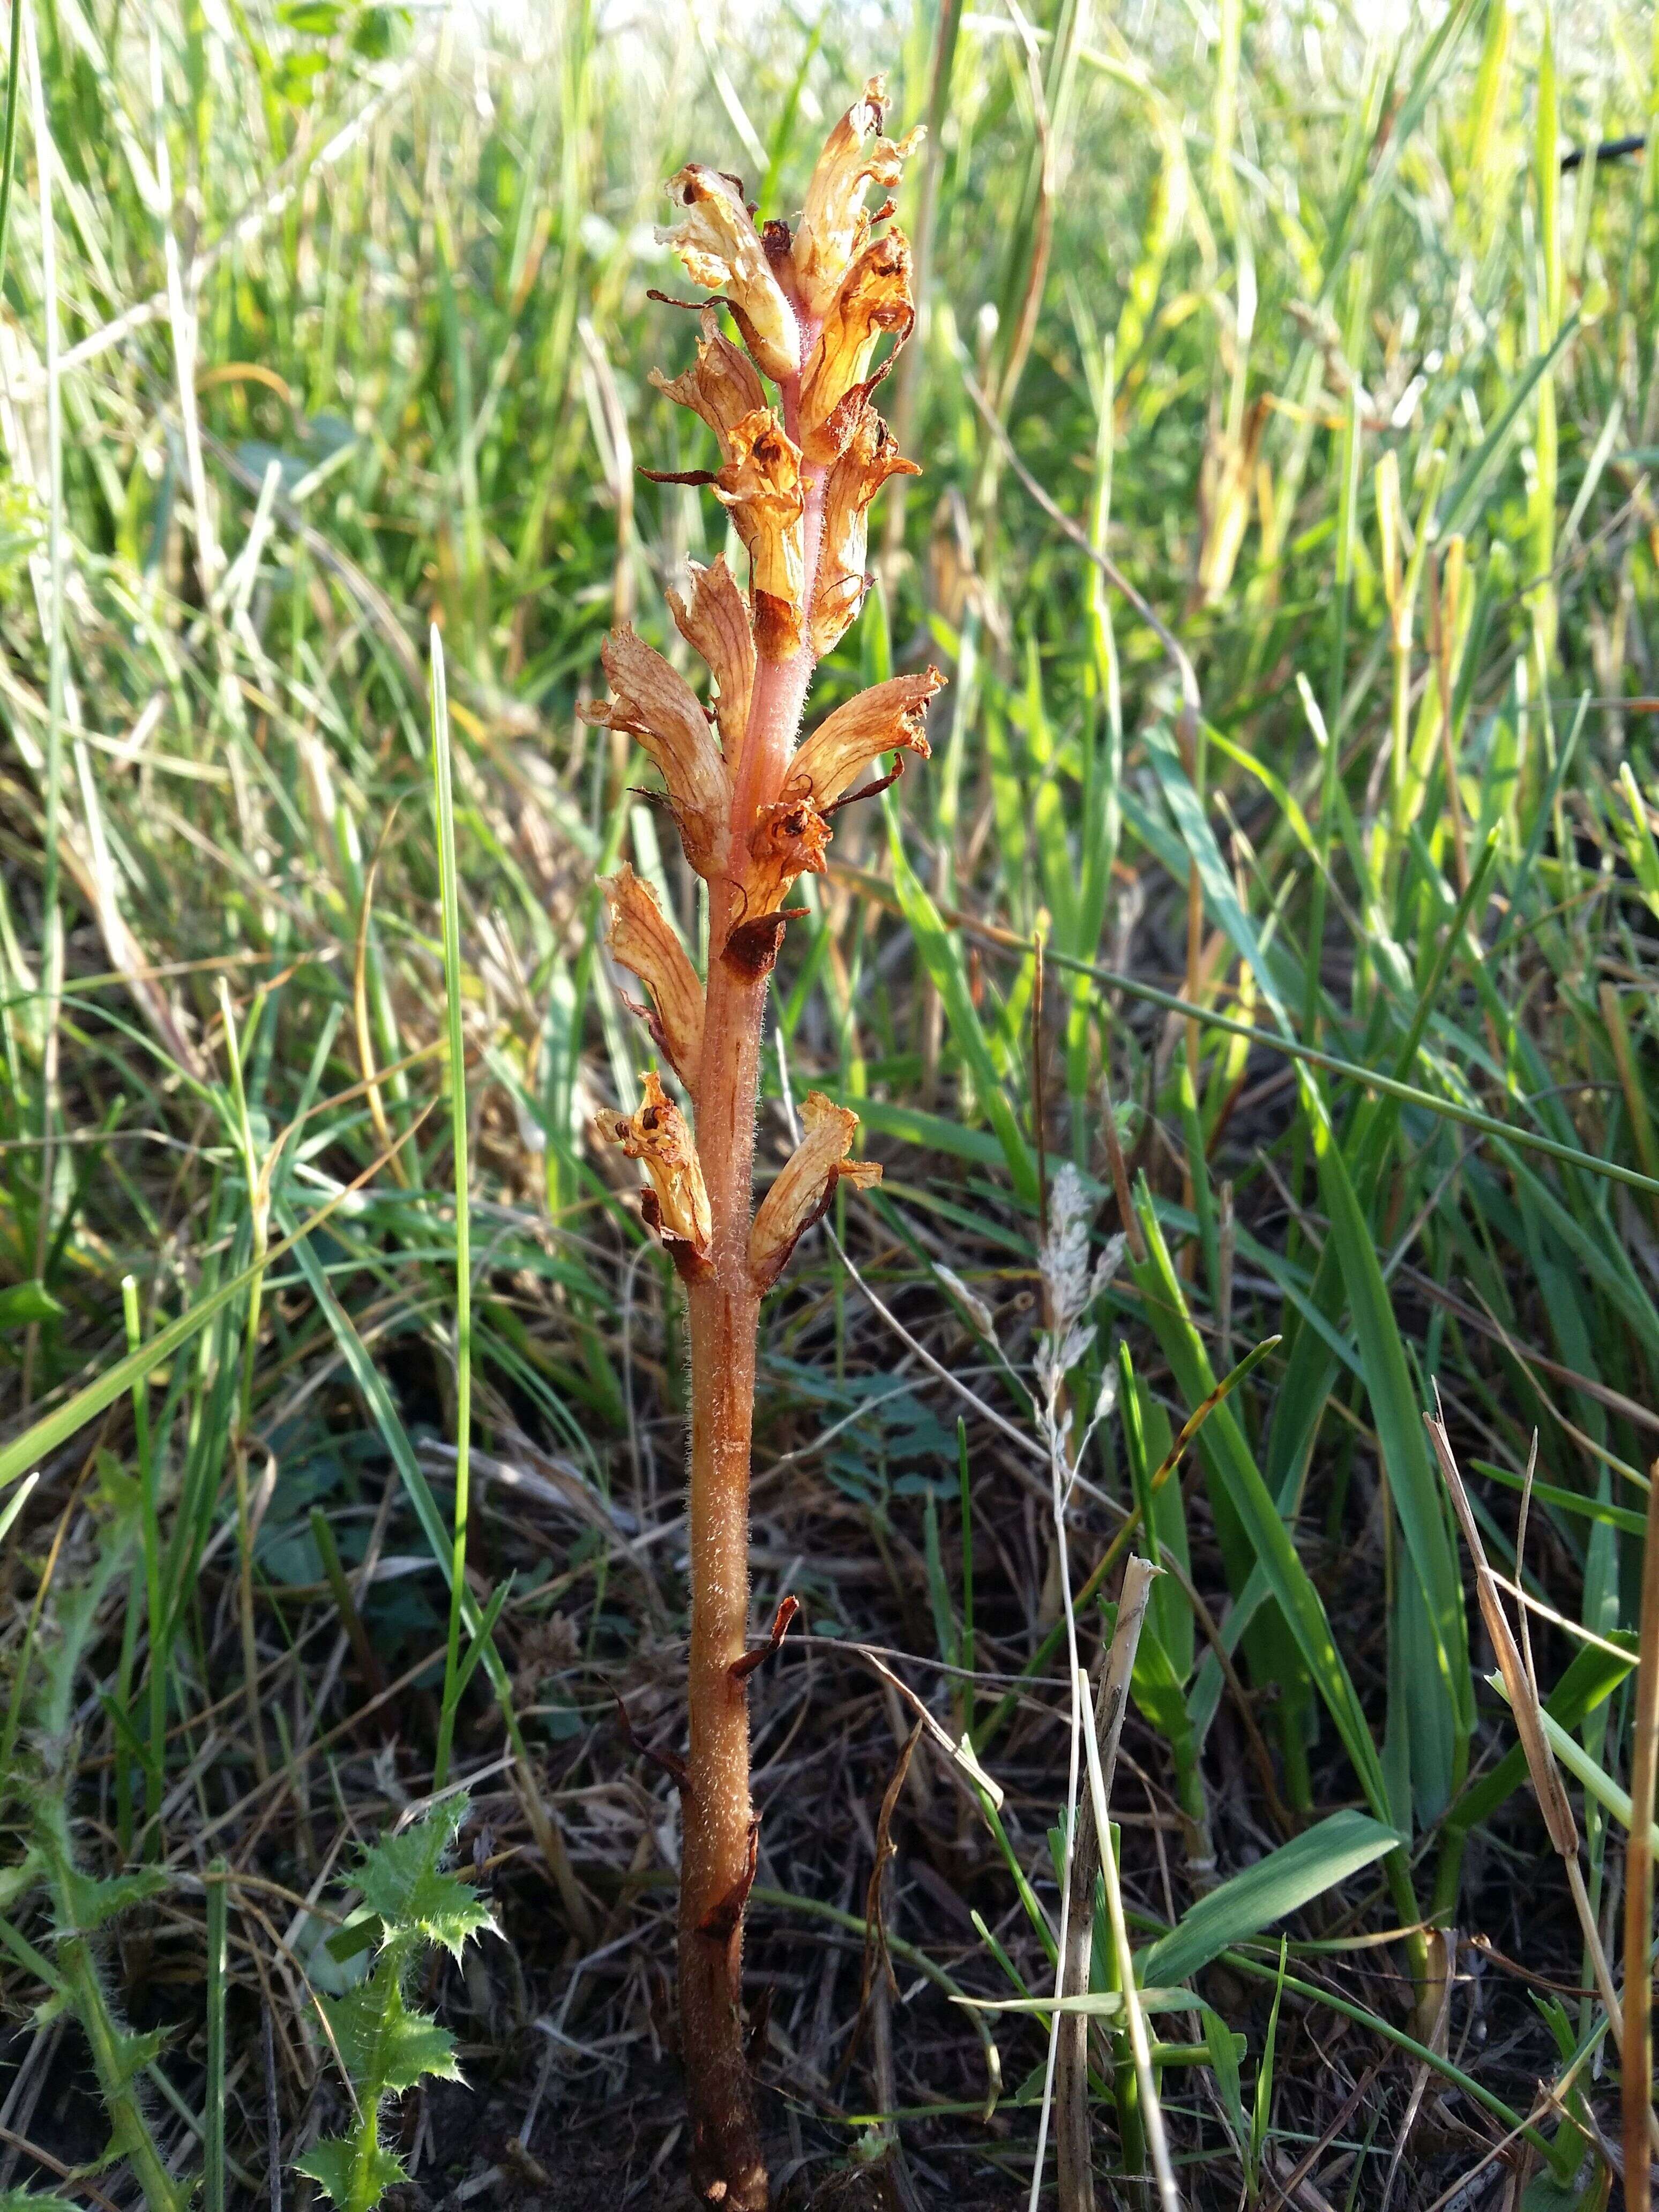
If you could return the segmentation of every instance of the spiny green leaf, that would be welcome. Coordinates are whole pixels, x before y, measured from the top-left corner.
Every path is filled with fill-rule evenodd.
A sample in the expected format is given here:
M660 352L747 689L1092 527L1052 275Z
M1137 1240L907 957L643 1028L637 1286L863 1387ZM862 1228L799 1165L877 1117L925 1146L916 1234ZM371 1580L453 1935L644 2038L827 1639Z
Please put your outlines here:
M70 1862L60 1869L58 1920L53 1932L61 1942L96 1929L123 1911L166 1892L169 1886L167 1875L160 1868L148 1868L113 1877L96 1878L83 1874Z
M358 2183L359 2143L355 2137L321 2140L292 2162L295 2169L315 2181L334 2204L345 2209L356 2202L372 2206L379 2202L387 2190L409 2178L401 2160L377 2142L367 2150L366 2187ZM354 2201L354 2185L359 2191Z
M339 1998L319 2000L346 2071L355 2087L368 2101L377 2101L381 2094L401 2094L429 2075L453 2081L461 2080L452 2036L429 2015L409 2009L401 1990L399 1964L394 1958L386 1955L374 1974Z
M106 2101L131 2085L146 2068L155 2062L167 2044L168 2031L161 2028L139 2034L117 2028L109 2033L99 2055L100 2087ZM118 2144L112 2137L112 2154L126 2156L131 2146L124 2140Z
M465 1801L459 1798L434 1809L428 1817L399 1834L386 1838L366 1851L356 1876L365 1902L392 1933L418 1933L459 1958L467 1940L495 1926L491 1913L473 1888L441 1869L441 1861L452 1844L465 1810Z

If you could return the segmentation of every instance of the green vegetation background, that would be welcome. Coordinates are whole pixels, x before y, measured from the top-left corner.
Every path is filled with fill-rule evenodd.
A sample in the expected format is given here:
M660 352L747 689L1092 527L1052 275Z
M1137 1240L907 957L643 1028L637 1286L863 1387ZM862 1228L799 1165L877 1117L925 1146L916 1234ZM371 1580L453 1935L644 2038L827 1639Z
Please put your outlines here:
M1647 1478L1659 1407L1659 163L1565 157L1659 114L1652 11L1637 6L465 12L45 0L15 17L0 310L0 1510L8 1611L1 1815L44 1866L68 1863L40 1807L74 1770L76 1850L105 1878L130 1865L196 1869L264 1794L305 1808L312 1870L452 1764L520 1752L518 1820L544 1910L592 1942L661 1858L592 1790L627 1766L605 1684L631 1672L671 1740L681 1366L673 1282L592 1152L588 1117L633 1099L648 1043L618 1007L592 937L593 878L620 854L657 886L696 942L690 883L629 763L574 717L617 618L667 648L661 593L720 519L639 467L703 465L703 436L647 373L684 365L690 319L651 227L684 159L741 170L764 216L797 202L811 155L872 68L890 71L895 127L928 120L900 216L917 242L922 319L888 392L924 478L890 486L861 622L817 681L829 706L890 667L938 660L933 761L839 832L778 977L777 1027L794 1080L859 1103L889 1180L842 1235L906 1325L1023 1433L1047 1485L1032 1314L1042 1212L1070 1159L1099 1228L1116 1226L1103 1125L1144 1175L1145 1259L1133 1248L1070 1367L1078 1403L1121 1384L1066 1542L1075 1589L1176 1430L1252 1344L1279 1338L1205 1428L1152 1519L1182 1585L1164 1585L1139 1713L1190 1870L1212 1828L1228 1876L1246 1842L1217 1810L1204 1747L1241 1669L1265 1839L1327 1835L1298 1905L1374 1863L1373 1925L1460 1914L1495 1864L1550 1891L1420 1415L1437 1378L1492 1561L1565 1619L1534 1626L1581 1809L1591 1909L1615 1927ZM973 1408L908 1358L831 1260L817 1256L768 1324L758 1598L789 1580L818 1638L906 1642L998 1694L1054 1620L1057 1558ZM959 1674L925 1678L952 1729L1018 1756L1021 1801L998 1847L1050 1898L1065 1731L1016 1721ZM454 1526L457 1207L468 1191L473 1527ZM330 1767L349 1714L401 1682L396 1790ZM54 1908L0 1874L9 1997L38 1991L29 1916ZM1188 2147L1254 2177L1273 2124L1194 2118ZM1556 2003L1518 2075L1568 2065L1607 2019ZM1553 2187L1595 2172L1582 2112L1534 2130ZM1535 1965L1572 1989L1590 1980L1565 1905L1540 1911ZM1007 1995L994 1950L954 1939L954 1973ZM1363 2016L1431 2042L1427 2015L1368 1990ZM868 1560L926 1595L919 1614L860 1578ZM1528 1551L1513 1496L1538 1430Z

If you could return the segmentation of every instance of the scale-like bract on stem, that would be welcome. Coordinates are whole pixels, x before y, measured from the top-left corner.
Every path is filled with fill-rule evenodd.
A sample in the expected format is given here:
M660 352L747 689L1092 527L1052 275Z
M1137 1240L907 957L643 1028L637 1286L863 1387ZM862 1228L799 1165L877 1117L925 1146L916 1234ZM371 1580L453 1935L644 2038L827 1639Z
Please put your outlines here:
M902 345L915 323L908 242L866 198L868 185L895 186L921 133L893 143L883 136L885 86L875 76L829 136L798 224L757 222L735 179L694 163L669 185L681 218L662 233L695 281L720 295L701 307L696 362L678 377L651 380L708 426L717 465L692 473L722 505L749 559L746 595L721 560L692 572L689 593L669 595L675 624L712 673L711 706L627 627L612 634L603 653L611 699L584 708L591 720L636 737L658 769L690 864L708 886L708 974L700 980L670 919L627 866L605 886L610 950L648 994L639 1012L692 1103L690 1123L653 1069L637 1111L600 1114L595 1131L643 1166L642 1212L685 1281L690 1315L691 1604L679 1942L682 2041L690 2116L692 2179L702 2200L726 2212L763 2212L770 2199L744 2041L740 1991L744 1915L757 1864L758 1822L750 1802L748 1716L748 1492L758 1304L842 1180L866 1187L880 1169L852 1158L855 1115L814 1092L804 1103L802 1141L756 1211L752 1180L757 1070L767 983L793 909L786 902L796 878L823 870L836 811L891 777L860 778L888 755L927 757L926 709L944 680L933 668L899 676L848 702L800 744L802 713L815 662L842 637L863 604L869 507L889 477L915 472L871 400L892 358L876 359L884 336ZM743 345L721 328L727 310Z

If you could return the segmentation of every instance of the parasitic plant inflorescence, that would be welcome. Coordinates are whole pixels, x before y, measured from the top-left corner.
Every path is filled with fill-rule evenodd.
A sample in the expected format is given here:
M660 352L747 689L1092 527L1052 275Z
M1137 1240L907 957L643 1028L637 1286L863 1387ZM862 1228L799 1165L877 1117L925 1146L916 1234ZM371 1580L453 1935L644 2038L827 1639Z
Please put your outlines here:
M693 1106L690 1123L653 1069L636 1111L599 1115L597 1131L644 1168L643 1213L685 1283L690 1313L691 1598L679 1949L681 2016L695 2185L705 2203L757 2212L769 2203L740 2014L744 1916L757 1863L747 1717L748 1497L758 1309L803 1232L823 1214L841 1179L868 1185L880 1170L850 1158L856 1117L816 1092L804 1101L800 1145L756 1209L752 1178L757 1074L766 994L799 875L822 872L836 809L891 779L870 771L886 756L927 755L926 709L944 679L932 668L880 683L839 708L801 743L801 719L815 664L840 641L863 604L869 507L887 477L913 472L871 397L915 323L908 242L866 192L896 185L920 136L884 137L884 81L876 76L829 134L797 224L757 222L737 179L694 163L671 181L679 219L662 233L695 282L720 296L701 306L695 365L657 387L702 417L718 446L719 466L692 474L725 507L749 561L746 592L721 558L693 571L688 593L668 595L675 624L712 673L711 704L626 626L611 635L602 653L611 698L583 708L590 720L636 738L660 772L688 862L708 886L708 975L700 979L671 921L628 866L605 885L610 950L647 994L638 1011ZM723 307L743 343L722 330Z

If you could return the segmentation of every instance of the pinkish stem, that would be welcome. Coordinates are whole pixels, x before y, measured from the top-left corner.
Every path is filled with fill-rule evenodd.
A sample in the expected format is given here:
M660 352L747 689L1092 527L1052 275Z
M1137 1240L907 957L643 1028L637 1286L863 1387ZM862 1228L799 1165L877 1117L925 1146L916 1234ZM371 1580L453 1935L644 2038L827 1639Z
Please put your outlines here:
M689 1288L691 1401L690 1531L691 1589L688 1692L690 1729L679 1918L680 2023L691 2119L693 2187L723 2212L765 2212L770 2199L743 2040L741 1993L744 1908L754 1869L746 1686L730 1671L746 1650L749 1607L749 1490L759 1298L749 1267L756 1109L767 982L720 957L736 920L735 866L711 884L709 945L702 1051L695 1095L696 1139L712 1216L711 1272ZM814 665L809 624L821 540L823 479L807 493L803 524L805 619L802 646L788 662L759 661L734 785L729 842L734 853L746 842L760 809L777 797L797 737ZM798 382L782 386L786 428L795 434Z

